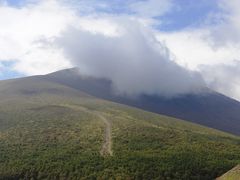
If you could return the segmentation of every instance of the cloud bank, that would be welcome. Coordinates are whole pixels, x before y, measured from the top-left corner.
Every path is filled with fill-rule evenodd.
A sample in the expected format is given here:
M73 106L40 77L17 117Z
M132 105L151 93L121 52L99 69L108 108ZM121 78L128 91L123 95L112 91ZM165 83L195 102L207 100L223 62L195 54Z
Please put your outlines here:
M165 96L173 96L181 94L200 92L204 86L204 82L199 73L190 71L176 64L172 58L168 48L163 44L157 41L153 33L148 29L134 20L114 18L109 21L118 22L118 27L116 28L117 34L111 36L84 30L80 28L75 28L71 27L64 31L61 37L56 38L54 42L57 47L62 49L69 60L80 69L80 74L109 79L113 82L114 88L118 93L127 95L154 94Z

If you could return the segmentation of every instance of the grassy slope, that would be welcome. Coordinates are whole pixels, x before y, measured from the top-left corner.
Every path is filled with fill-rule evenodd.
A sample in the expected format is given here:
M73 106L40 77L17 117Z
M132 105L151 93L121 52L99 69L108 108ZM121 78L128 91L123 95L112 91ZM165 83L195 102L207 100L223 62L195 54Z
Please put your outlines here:
M133 108L97 99L67 87L33 78L13 81L4 81L0 83L0 179L15 178L28 179L32 178L39 179L64 179L68 178L75 179L83 178L92 179L108 179L112 177L116 179L212 179L222 174L240 162L240 139L236 137L208 128L167 117L158 115ZM104 139L104 132L105 124L96 114L90 112L100 112L112 123L113 156L101 157L100 152Z

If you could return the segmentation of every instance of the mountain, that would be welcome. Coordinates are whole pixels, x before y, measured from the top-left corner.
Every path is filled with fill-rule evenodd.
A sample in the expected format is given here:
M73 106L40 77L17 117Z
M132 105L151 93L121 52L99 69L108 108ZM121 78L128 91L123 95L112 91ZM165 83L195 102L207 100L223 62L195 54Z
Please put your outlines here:
M37 76L4 81L0 81L0 179L130 179L176 179L180 180L197 179L213 179L240 163L240 138L230 134L178 119L145 111L139 109L94 97L92 93L110 93L108 88L101 83L110 83L105 80L98 80L91 78L81 80L88 83L80 85L85 88L89 88L89 92L79 90L79 79L71 69L44 76ZM61 73L69 81L64 83L56 81L61 79Z
M208 90L201 94L189 94L171 98L159 97L160 96L143 95L139 97L135 98L129 98L125 96L120 96L115 94L112 90L112 85L111 81L105 79L90 77L83 77L79 75L77 68L59 71L42 77L50 81L59 83L67 86L87 93L93 96L107 100L132 106L155 113L162 114L186 120L192 122L227 132L237 135L240 135L240 102L213 91Z

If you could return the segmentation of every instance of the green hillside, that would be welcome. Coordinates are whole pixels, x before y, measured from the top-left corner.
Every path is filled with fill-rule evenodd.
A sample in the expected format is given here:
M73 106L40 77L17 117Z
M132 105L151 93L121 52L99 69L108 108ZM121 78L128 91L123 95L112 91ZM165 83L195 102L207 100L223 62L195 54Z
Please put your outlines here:
M39 77L29 78L0 82L0 179L179 179L205 179L213 179L240 163L240 138L215 130L180 120L147 112L141 110L95 98L86 94L56 83L49 82Z

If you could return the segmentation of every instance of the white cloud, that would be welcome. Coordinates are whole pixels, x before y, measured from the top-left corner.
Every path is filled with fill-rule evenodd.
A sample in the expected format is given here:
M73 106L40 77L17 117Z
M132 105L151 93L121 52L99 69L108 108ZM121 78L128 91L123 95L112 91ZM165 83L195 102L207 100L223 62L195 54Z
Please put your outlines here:
M180 64L189 68L193 70L198 70L198 66L203 64L214 65L221 63L230 63L234 60L240 58L240 50L239 52L240 44L234 44L226 46L214 46L211 39L212 37L210 34L209 29L200 29L196 30L191 28L190 30L186 30L178 32L168 33L158 33L157 37L160 41L164 41L169 49L173 52L176 57L176 61Z
M179 63L193 70L198 70L203 76L209 87L224 94L240 100L240 87L239 89L240 79L235 77L239 76L239 72L237 71L240 67L236 61L240 59L240 1L236 0L222 0L218 2L221 9L219 14L209 16L209 19L205 20L199 28L189 27L180 31L167 33L157 32L158 39L165 42L167 46L175 56L175 60ZM235 67L234 71L230 73L231 67ZM212 24L211 22L216 22Z
M117 36L107 36L102 33L97 33L86 31L80 28L68 28L61 36L57 37L54 43L64 51L67 58L71 60L72 63L80 68L80 73L86 75L104 78L112 80L115 89L118 93L127 95L152 94L167 96L173 96L188 93L193 93L201 91L204 86L204 83L200 75L194 72L189 71L175 63L171 58L168 48L161 43L157 41L151 30L134 20L130 20L125 18L109 18L109 21L118 22L122 33Z
M222 13L217 16L219 23L214 27L212 27L211 32L212 40L215 46L230 46L234 44L239 44L240 38L240 1L238 0L219 0L219 5L220 9L221 7Z
M240 61L234 61L234 62L226 64L220 64L212 66L210 65L203 65L199 67L201 72L201 73L205 75L205 79L208 84L210 88L214 89L221 93L226 94L233 98L238 99L240 99Z
M73 22L75 17L73 12L61 6L55 1L42 1L41 3L33 4L28 4L27 6L19 8L15 8L5 5L0 6L0 53L0 61L9 61L9 60L18 62L15 69L22 73L29 74L36 74L43 70L42 72L54 71L65 67L69 67L69 64L67 62L63 62L63 56L61 59L59 52L57 56L48 52L52 50L44 50L38 47L36 43L40 38L51 38L56 36L67 26ZM46 61L48 66L46 66L46 63L41 63Z
M40 1L30 1L33 3L26 3L26 5L17 8L9 6L6 3L0 4L0 61L9 61L16 62L12 69L27 75L43 74L55 71L64 68L68 68L72 66L68 59L64 57L61 50L57 50L52 47L42 48L40 41L44 39L48 41L56 37L69 26L78 27L88 31L96 33L100 32L109 36L116 36L122 32L117 32L116 27L116 23L110 22L104 18L100 19L97 15L91 16L80 16L78 11L69 4L67 6L64 1L50 0L44 0Z

